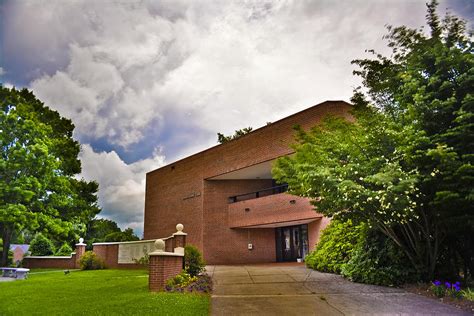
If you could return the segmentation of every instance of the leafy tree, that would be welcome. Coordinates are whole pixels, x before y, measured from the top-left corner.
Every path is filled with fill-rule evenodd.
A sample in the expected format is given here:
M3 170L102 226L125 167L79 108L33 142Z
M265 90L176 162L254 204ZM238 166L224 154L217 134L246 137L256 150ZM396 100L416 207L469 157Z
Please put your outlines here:
M139 237L135 235L132 228L128 228L123 231L115 232L109 234L105 236L104 241L109 242L116 242L131 241L135 241L139 240Z
M308 133L298 130L295 156L280 159L274 169L275 177L281 182L289 182L290 192L312 198L317 210L328 216L365 222L387 235L407 256L414 267L427 278L432 278L436 270L440 272L440 257L452 257L451 265L455 273L463 266L465 278L472 272L474 255L472 244L474 233L473 195L474 164L474 64L472 39L466 34L465 22L449 14L441 21L436 13L437 2L433 1L428 5L427 22L432 34L404 27L389 27L388 44L392 49L392 56L386 57L371 51L376 58L353 61L360 68L354 73L362 77L366 94L357 89L353 97L355 123L335 118L328 118Z
M235 131L234 135L225 136L225 135L221 133L217 133L218 137L218 142L221 144L225 143L232 140L236 139L246 134L250 133L253 129L252 127L249 127L241 129Z
M105 241L105 237L110 234L115 233L120 233L121 231L116 222L112 221L112 220L100 218L96 218L89 222L88 225L87 231L85 236L85 240L88 244L88 248L92 249L92 243L97 242L101 242Z
M70 245L66 243L65 243L56 251L55 255L58 256L70 256L73 251Z
M20 91L0 86L0 137L1 143L0 176L0 229L4 250L8 249L14 233L26 229L32 232L41 231L52 238L76 240L79 234L85 233L85 224L99 212L96 193L98 188L96 183L74 178L82 170L78 157L79 143L72 138L74 126L70 120L63 118L56 112L47 107L26 89ZM6 264L6 251L4 251L0 264Z
M416 281L418 277L413 268L406 264L407 259L403 252L395 245L393 241L375 229L366 229L359 239L358 243L355 244L349 260L341 266L341 274L352 281L356 282L390 286L403 284L407 282Z
M33 256L49 256L54 254L54 246L52 242L46 237L42 234L40 233L39 232L31 242L30 245L29 250Z

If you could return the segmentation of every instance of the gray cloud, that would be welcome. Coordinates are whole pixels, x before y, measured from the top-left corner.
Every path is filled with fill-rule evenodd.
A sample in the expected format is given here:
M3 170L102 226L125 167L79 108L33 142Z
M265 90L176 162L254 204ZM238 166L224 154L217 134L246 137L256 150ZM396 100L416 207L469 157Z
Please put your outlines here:
M81 155L85 178L98 180L101 186L100 199L106 215L126 225L140 227L143 213L143 187L145 172L164 163L164 155L170 161L216 144L216 132L231 133L236 129L248 126L258 127L327 99L349 100L353 89L361 82L352 76L351 60L365 55L363 50L372 48L387 53L383 39L386 24L416 27L424 24L425 8L424 1L399 1L391 0L369 1L246 1L242 2L194 1L53 1L7 1L3 8L4 24L1 32L5 63L2 67L7 82L26 81L40 99L75 122L75 138L92 143L106 142L109 153L86 145ZM126 164L127 152L144 150L137 163ZM152 153L153 148L162 148L160 153ZM439 11L444 12L444 2Z

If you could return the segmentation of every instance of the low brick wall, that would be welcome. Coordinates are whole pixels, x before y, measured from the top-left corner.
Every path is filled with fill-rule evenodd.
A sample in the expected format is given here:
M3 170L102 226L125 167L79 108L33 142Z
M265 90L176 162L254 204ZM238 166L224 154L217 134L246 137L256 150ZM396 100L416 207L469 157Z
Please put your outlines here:
M93 251L97 256L103 260L107 268L124 269L136 269L143 268L145 265L135 264L130 263L128 264L122 264L118 263L118 254L119 244L114 244L108 245L102 244L93 246Z
M102 242L93 244L93 251L97 256L103 260L107 268L126 269L137 269L144 268L144 265L138 264L131 262L124 263L119 260L120 245L135 245L139 246L142 244L151 244L155 241L153 240L142 241L128 242ZM171 248L171 240L167 243L169 243Z
M183 263L183 256L166 256L156 255L154 256L150 256L149 271L149 287L150 291L161 291L164 289L167 280L175 276L181 272Z
M82 243L82 238L76 246L76 251L69 256L27 256L23 258L22 265L27 268L47 268L70 269L79 269L80 267L79 260L85 252L86 244Z
M147 266L149 270L149 289L152 291L162 291L168 279L173 277L181 272L184 266L184 248L186 244L186 233L182 233L183 225L179 224L175 226L178 231L171 236L163 239L128 242L115 242L97 243L93 244L93 251L97 256L103 260L107 268L117 268L130 269L143 268L145 265L130 263L136 258L148 254L149 256L149 263ZM24 257L23 266L29 268L49 268L74 269L80 267L79 260L85 252L85 246L82 237L77 245L76 243L76 252L69 257L37 256Z
M28 268L47 268L70 269L76 269L76 254L71 255L70 257L38 256L29 256L24 258L22 263L23 267Z

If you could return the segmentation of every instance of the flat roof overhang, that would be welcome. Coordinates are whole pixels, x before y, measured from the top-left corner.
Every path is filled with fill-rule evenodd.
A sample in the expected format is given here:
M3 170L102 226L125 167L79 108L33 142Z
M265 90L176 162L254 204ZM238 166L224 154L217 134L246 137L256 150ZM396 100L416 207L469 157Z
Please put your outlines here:
M308 219L296 220L280 222L271 223L255 225L247 226L242 226L232 227L233 229L250 228L275 228L280 227L293 226L307 224L313 222L322 218L322 216L318 216L313 218Z
M277 159L273 159L269 160L243 168L235 170L218 175L205 179L208 180L235 180L256 179L272 179L272 174L271 172L273 164Z

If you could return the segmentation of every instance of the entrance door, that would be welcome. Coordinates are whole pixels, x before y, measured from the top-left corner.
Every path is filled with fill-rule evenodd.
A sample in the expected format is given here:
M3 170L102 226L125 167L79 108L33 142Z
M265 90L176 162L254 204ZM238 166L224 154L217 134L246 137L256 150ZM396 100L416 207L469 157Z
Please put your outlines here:
M308 251L307 225L297 225L299 226L280 227L276 229L276 239L277 261L296 261L297 258L304 258Z

